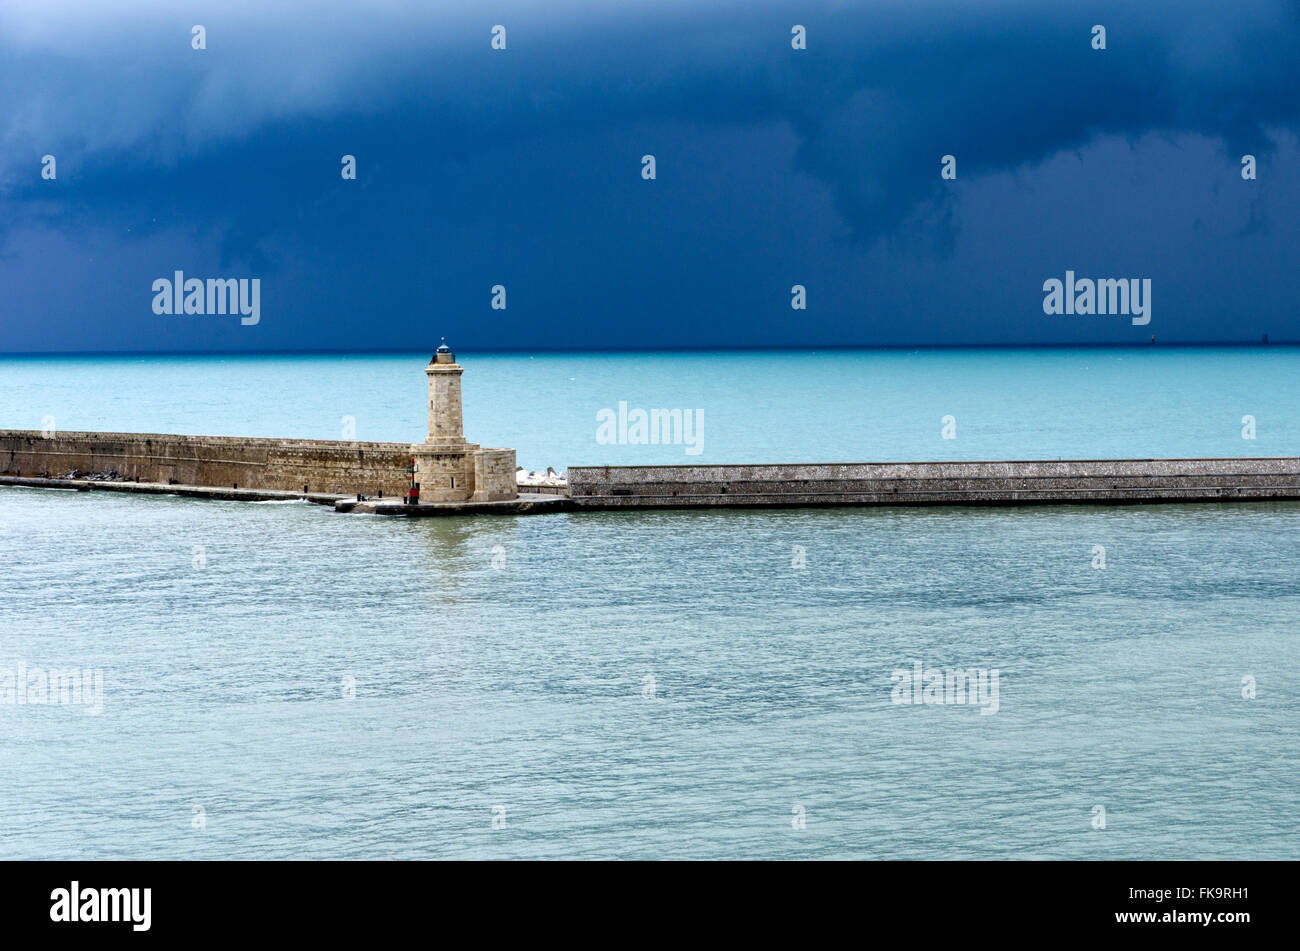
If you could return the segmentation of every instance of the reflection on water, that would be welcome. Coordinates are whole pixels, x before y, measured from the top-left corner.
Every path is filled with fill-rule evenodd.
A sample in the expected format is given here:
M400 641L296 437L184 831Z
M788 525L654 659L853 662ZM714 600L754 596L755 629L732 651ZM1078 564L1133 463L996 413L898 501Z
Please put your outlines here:
M1100 508L819 510L613 513L413 520L337 515L323 508L0 489L0 668L74 666L104 670L104 713L0 704L0 857L1029 857L1296 857L1296 703L1300 674L1295 618L1300 615L1300 505L1288 503ZM999 670L999 710L989 717L970 706L893 704L893 672L916 664ZM1244 675L1257 679L1257 699L1241 698ZM1096 805L1107 808L1108 829L1091 828ZM1106 569L1093 568L1094 545L1106 547ZM206 829L190 827L194 806L204 808ZM505 807L506 827L492 829L493 808Z

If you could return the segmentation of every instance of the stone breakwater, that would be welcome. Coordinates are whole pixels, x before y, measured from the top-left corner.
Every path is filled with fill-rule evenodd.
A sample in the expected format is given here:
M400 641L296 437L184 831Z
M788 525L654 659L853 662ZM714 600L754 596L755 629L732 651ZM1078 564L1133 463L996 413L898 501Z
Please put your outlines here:
M1005 505L1043 503L1121 503L1300 499L1300 457L1236 458L807 464L695 466L569 467L568 474L569 497L576 509L683 507L982 504Z
M0 484L185 494L201 497L236 499L298 497L338 506L338 510L409 516L641 508L922 505L1006 505L1064 503L1108 504L1248 500L1300 500L1300 457L956 462L832 463L756 465L569 467L566 484L518 485L522 498L502 487L495 498L439 501L404 508L393 504L408 488L411 445L398 443L74 432L45 435L32 431L0 430ZM475 455L501 469L483 477L484 485L506 483L513 452L487 449Z
M47 436L37 431L0 430L0 476L73 481L81 473L116 473L118 485L133 482L309 494L401 496L409 484L410 445L397 443L85 432L60 432Z

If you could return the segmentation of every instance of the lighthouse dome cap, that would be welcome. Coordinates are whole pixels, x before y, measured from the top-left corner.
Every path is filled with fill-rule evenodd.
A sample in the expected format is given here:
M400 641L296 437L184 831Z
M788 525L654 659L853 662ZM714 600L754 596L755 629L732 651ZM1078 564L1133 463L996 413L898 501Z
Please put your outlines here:
M455 364L455 356L447 345L444 337L441 344L435 352L429 364Z

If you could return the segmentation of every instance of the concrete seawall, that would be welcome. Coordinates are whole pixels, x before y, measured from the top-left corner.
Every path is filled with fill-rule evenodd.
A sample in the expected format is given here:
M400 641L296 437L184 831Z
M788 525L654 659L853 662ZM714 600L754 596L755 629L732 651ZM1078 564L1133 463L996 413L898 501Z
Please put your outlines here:
M403 495L410 480L406 472L411 457L409 444L288 439L81 432L59 432L47 437L36 431L0 430L0 476L60 478L73 470L84 474L115 472L120 481L327 494Z
M927 505L946 504L1119 503L1280 499L1300 499L1300 457L1258 458L951 462L688 466L569 467L569 495L575 509L735 506Z

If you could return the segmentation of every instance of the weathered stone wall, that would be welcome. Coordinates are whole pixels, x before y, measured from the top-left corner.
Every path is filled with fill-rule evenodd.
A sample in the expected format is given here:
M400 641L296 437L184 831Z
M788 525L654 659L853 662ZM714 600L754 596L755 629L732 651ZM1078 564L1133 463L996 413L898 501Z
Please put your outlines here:
M567 483L556 485L517 483L516 490L519 496L533 494L551 496L568 497L568 488Z
M432 363L426 369L428 388L428 431L427 442L436 445L464 443L461 383L462 369L459 365Z
M1300 458L1257 458L961 462L691 466L569 467L569 494L578 508L778 505L1017 504L1039 502L1124 502L1235 499L1300 499Z
M475 490L472 497L474 501L499 501L516 498L518 493L516 481L516 454L514 449L481 449L474 455L475 471Z
M570 467L567 492L578 508L810 505L1009 504L1061 502L1135 502L1252 499L1300 499L1300 458L1255 458L680 466ZM0 475L59 478L74 469L83 474L115 471L121 479L141 482L344 495L404 496L411 444L145 434L62 432L47 438L37 431L0 430ZM433 478L457 476L456 491L477 502L516 498L514 449L479 449L471 445L466 452L446 452L446 472L429 473Z
M75 469L84 474L116 471L123 480L318 493L403 495L408 484L409 444L393 443L144 434L61 432L47 438L37 431L0 430L0 474L59 477Z
M427 444L415 444L410 447L410 452L416 463L418 481L421 502L454 501L468 501L473 494L475 477L474 456L475 447L455 450L434 448Z
M515 451L511 449L483 449L471 443L461 450L438 449L426 443L410 446L411 454L416 459L421 502L460 501L498 501L516 498L515 469Z

